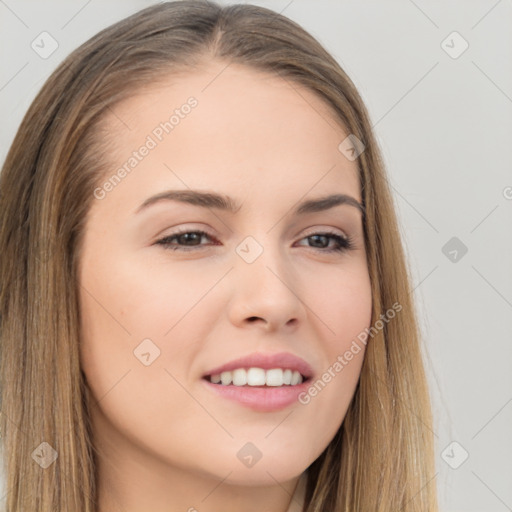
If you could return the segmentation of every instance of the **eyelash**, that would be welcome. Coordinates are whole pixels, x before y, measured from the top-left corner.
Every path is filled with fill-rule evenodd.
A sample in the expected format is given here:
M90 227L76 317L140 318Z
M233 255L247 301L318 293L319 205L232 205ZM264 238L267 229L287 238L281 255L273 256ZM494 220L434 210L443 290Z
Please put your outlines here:
M206 236L211 239L214 239L207 232L200 230L183 230L167 236L155 242L157 245L162 245L165 250L189 252L196 250L197 247L201 247L201 244L197 246L180 246L175 244L171 244L170 241L184 234L199 234L201 237ZM327 231L328 232L320 232L311 234L303 238L304 239L310 238L316 236L324 236L336 241L337 243L337 247L329 249L313 248L317 251L325 253L340 253L354 249L353 241L350 236L345 237L335 233Z

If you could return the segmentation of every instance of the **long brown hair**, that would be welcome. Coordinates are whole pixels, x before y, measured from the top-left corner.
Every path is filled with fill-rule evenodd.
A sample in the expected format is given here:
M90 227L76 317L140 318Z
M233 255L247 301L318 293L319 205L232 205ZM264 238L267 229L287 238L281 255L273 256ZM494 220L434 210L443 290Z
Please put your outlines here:
M358 387L340 429L320 457L310 465L304 512L432 512L437 510L431 408L422 359L421 341L411 290L411 280L382 158L364 104L351 80L319 42L291 20L268 9L249 5L221 6L212 2L189 0L156 4L104 29L69 55L47 80L22 121L0 175L0 249L0 362L1 430L6 478L7 512L93 511L97 509L95 454L89 419L89 394L79 360L80 324L77 272L83 229L95 188L108 168L108 135L100 129L106 111L144 86L172 73L189 70L209 58L273 73L294 84L305 86L327 102L346 133L355 135L366 147L357 159L363 202L365 206L364 230L373 300L372 326L396 303L402 305L399 313L369 337Z

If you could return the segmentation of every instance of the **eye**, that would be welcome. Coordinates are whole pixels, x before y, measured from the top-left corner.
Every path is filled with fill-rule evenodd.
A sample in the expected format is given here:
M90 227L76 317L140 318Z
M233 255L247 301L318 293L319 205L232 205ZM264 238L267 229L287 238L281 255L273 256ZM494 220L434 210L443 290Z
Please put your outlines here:
M314 245L316 246L315 249L321 252L342 252L347 251L353 249L353 242L350 236L343 236L336 233L330 232L322 232L320 233L314 233L307 236L302 240L313 240ZM335 245L329 248L329 242L334 241ZM323 246L327 243L327 248L321 247L319 249L318 245Z
M187 251L194 250L194 247L205 245L200 243L203 237L212 238L209 234L204 231L199 230L191 231L184 230L165 237L157 241L156 244L162 245L165 249ZM174 239L178 243L173 243ZM184 244L186 245L179 245Z
M206 245L200 243L204 236L212 241L214 238L204 231L200 230L189 231L185 230L169 235L154 243L161 245L166 249L176 251L192 251L199 247ZM344 236L331 232L318 232L306 236L301 240L306 240L313 241L314 246L312 248L320 252L341 252L353 249L353 242L350 236ZM334 247L329 247L330 242L334 242Z

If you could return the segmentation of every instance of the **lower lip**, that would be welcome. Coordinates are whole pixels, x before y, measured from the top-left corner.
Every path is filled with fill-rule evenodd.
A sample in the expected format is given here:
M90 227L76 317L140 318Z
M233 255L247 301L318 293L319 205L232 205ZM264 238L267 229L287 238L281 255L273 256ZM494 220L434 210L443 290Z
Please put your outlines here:
M260 387L225 385L215 384L203 379L206 386L214 392L227 399L235 401L253 410L263 412L269 412L283 409L298 401L298 396L309 388L309 381L296 385L288 385L277 387Z

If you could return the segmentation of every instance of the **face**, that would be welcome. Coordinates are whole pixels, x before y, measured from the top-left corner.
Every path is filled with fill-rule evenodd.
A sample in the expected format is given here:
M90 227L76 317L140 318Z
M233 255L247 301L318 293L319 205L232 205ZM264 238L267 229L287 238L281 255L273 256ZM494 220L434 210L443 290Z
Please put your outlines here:
M245 67L217 63L148 88L114 108L105 121L111 141L111 170L97 186L85 228L80 264L81 364L95 404L91 412L96 440L111 460L127 468L136 463L163 471L174 469L200 477L217 478L236 485L270 485L297 477L322 453L341 425L359 378L365 346L349 360L344 356L358 335L370 324L372 303L364 240L362 215L355 202L362 202L356 162L348 159L337 148L347 135L322 100L301 86ZM307 203L331 195L345 195L352 199L335 203Z

